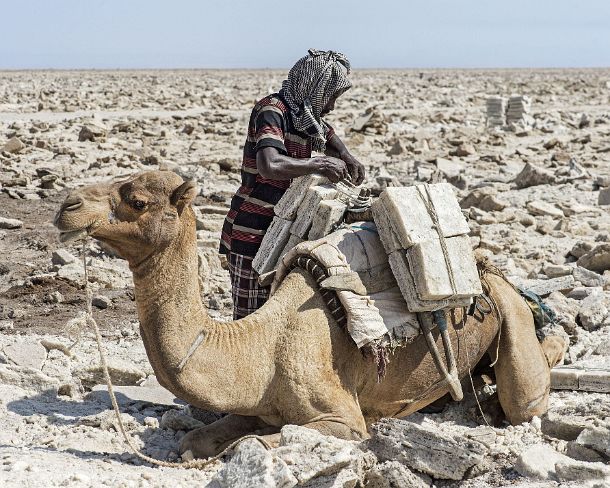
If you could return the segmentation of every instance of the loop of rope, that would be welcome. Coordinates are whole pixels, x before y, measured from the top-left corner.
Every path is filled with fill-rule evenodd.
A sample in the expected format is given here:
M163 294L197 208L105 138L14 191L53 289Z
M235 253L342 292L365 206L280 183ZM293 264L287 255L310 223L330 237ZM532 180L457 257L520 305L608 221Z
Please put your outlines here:
M135 445L125 429L114 391L108 368L105 354L103 349L101 334L97 323L93 317L92 308L92 301L93 293L90 288L88 277L88 271L86 259L86 239L83 244L81 253L84 271L86 302L86 322L93 327L100 359L110 398L116 416L119 429L129 447L135 456L148 463L163 467L188 468L193 468L202 469L218 461L226 454L232 450L243 441L249 439L257 439L268 451L271 447L264 438L256 435L247 435L240 438L230 444L218 454L207 459L195 459L184 462L172 462L159 460L141 453Z

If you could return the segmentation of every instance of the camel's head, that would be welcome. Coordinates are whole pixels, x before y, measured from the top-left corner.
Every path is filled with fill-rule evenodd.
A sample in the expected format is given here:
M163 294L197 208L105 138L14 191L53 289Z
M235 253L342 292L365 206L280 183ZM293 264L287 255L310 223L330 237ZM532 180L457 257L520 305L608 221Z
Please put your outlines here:
M65 241L87 234L105 243L132 264L137 264L159 250L165 249L180 233L181 228L193 222L194 217L192 211L185 211L197 194L196 186L192 181L185 181L173 172L165 171L151 171L137 174L125 180L86 187L72 192L65 200L55 218L54 223L60 231L60 240Z

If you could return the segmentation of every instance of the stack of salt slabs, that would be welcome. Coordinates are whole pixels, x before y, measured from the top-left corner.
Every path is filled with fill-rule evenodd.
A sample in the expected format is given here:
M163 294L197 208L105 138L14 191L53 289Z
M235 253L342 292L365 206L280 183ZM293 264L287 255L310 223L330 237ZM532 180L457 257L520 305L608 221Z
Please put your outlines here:
M336 198L338 194L336 187L328 182L326 178L320 175L312 174L295 179L274 208L275 217L263 238L260 248L253 261L254 270L263 275L275 269L279 260L292 248L305 240L314 240L324 237L334 230L342 221L347 207L346 203Z
M505 122L506 100L502 97L493 96L495 97L489 97L486 102L487 116L487 126L489 127L504 126L506 121Z
M530 108L530 101L529 97L525 96L515 96L510 97L508 101L508 106L506 116L508 124L515 123L523 120L529 112Z
M392 270L410 311L415 312L430 311L469 306L473 297L482 293L481 285L468 234L469 227L449 183L406 187L388 187L372 205L373 217Z

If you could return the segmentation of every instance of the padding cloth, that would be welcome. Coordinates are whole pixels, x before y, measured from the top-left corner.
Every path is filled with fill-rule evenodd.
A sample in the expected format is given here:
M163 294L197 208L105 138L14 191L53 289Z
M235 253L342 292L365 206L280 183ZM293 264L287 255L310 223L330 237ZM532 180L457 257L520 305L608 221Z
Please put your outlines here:
M271 289L272 295L290 271L295 260L300 256L306 256L314 259L324 267L329 277L320 282L321 288L334 289L347 314L347 329L350 335L359 348L372 343L382 346L399 345L411 342L419 335L419 326L416 314L409 312L389 265L387 256L373 222L357 222L343 227L323 238L313 241L306 241L299 244L287 253L279 263Z

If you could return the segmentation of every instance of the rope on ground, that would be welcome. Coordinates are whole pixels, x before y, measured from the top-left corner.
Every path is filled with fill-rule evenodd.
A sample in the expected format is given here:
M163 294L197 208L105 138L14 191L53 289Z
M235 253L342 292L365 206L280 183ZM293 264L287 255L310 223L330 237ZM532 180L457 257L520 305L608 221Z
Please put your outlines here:
M241 442L248 439L256 439L267 449L271 449L271 447L264 438L256 435L246 435L233 442L224 449L218 454L207 459L195 459L184 462L172 462L159 460L141 453L135 445L125 429L114 391L108 368L105 354L103 348L101 334L97 323L93 317L92 308L92 298L93 294L89 286L87 262L86 261L86 239L81 250L84 270L86 301L86 322L93 327L97 344L100 360L107 385L110 398L116 416L119 429L129 447L135 456L148 463L163 467L188 468L193 468L202 469L218 461L226 454L235 448Z

